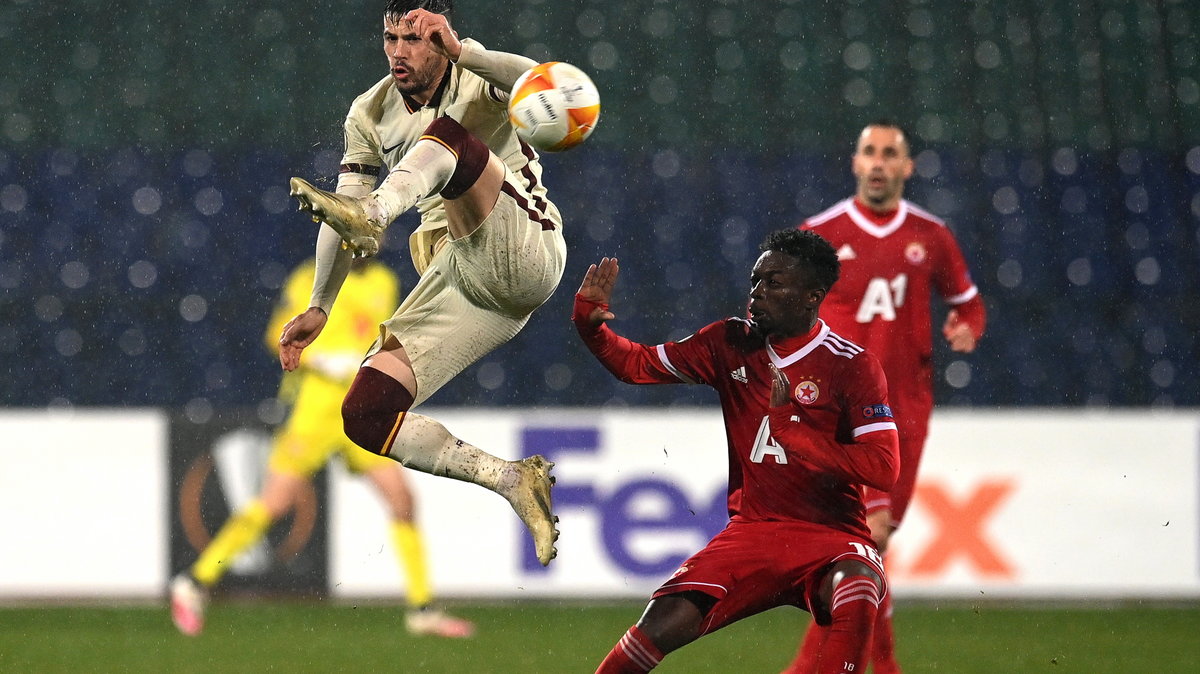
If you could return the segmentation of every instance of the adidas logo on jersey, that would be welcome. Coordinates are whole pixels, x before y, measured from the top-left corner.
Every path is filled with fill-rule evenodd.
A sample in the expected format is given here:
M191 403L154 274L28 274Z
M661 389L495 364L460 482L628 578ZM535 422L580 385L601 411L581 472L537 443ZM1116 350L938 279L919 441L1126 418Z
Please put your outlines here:
M731 378L742 383L748 383L748 377L747 379L746 371L744 366L740 366L739 368L730 372Z
M837 258L840 260L850 260L856 258L856 253L848 243L843 245L836 251Z

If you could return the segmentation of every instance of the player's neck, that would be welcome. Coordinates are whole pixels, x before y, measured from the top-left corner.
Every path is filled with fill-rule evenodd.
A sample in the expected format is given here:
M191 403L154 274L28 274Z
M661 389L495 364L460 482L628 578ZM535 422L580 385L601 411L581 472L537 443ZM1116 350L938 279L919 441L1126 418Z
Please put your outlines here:
M812 341L819 331L821 326L820 322L814 317L807 330L799 330L793 333L785 334L773 334L767 339L778 355L784 356L796 351Z
M864 215L879 224L883 224L892 218L898 210L901 197L897 197L881 203L876 204L855 195L854 202L855 207Z

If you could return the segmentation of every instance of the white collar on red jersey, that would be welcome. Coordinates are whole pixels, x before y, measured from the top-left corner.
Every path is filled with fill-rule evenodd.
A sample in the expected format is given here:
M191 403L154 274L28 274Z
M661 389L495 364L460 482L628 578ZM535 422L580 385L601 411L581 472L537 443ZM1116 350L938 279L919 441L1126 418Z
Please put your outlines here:
M780 357L773 349L768 339L766 342L766 349L771 361L777 368L782 369L799 361L817 348L825 339L830 332L829 326L822 320L818 318L817 320L820 326L812 340L797 350L786 357Z
M903 223L909 212L909 203L905 200L900 200L896 213L888 222L882 225L878 225L860 211L854 199L850 198L847 202L846 212L859 228L871 235L881 239L895 232Z

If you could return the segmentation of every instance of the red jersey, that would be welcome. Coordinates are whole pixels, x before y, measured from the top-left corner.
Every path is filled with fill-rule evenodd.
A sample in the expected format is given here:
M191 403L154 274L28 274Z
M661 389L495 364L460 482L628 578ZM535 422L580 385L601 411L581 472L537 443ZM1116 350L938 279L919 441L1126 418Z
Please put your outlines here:
M878 360L858 346L834 333L820 320L809 334L773 345L756 334L746 319L732 318L710 324L684 340L652 346L637 344L615 334L606 325L590 328L585 318L593 305L577 297L575 319L581 335L593 354L620 379L631 383L698 383L713 387L718 392L726 429L729 466L728 509L733 521L806 521L869 537L860 484L887 490L895 480L899 464L896 428L888 406L886 383ZM789 404L771 409L771 363L784 372L793 388Z
M894 214L875 215L851 197L804 222L799 228L815 231L833 245L841 262L841 274L821 306L820 316L839 333L871 350L879 359L888 378L890 397L898 403L916 398L932 405L932 338L930 297L935 289L949 305L959 306L979 296L955 238L943 221L904 199ZM975 332L982 333L982 324Z

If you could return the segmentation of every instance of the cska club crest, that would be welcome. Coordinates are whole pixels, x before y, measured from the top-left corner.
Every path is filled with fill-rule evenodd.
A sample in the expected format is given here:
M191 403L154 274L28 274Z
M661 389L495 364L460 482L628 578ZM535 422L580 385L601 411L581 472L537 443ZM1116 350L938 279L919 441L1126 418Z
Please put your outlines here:
M819 386L814 382L810 380L804 380L797 385L794 392L796 400L802 404L808 405L816 402L820 394Z
M913 241L907 245L904 255L906 259L913 265L918 265L922 263L926 260L927 254L926 250L922 243Z

